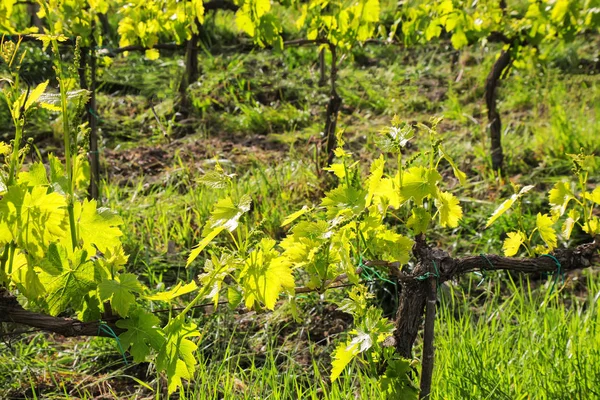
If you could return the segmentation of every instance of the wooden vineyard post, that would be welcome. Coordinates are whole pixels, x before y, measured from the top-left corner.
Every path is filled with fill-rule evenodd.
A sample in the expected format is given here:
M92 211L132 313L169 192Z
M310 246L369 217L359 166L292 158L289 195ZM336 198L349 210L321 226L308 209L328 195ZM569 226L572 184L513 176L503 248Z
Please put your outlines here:
M331 53L330 90L330 95L326 113L326 120L323 140L325 151L321 153L323 158L321 161L323 166L328 166L332 163L334 156L334 151L337 145L336 142L336 133L337 119L342 100L339 96L336 89L337 71L338 66L337 63L337 50L335 45L329 42L329 48Z
M434 363L434 335L436 311L437 292L438 272L433 270L427 280L429 286L427 294L423 340L423 344L422 367L420 387L420 399L428 399L430 395Z

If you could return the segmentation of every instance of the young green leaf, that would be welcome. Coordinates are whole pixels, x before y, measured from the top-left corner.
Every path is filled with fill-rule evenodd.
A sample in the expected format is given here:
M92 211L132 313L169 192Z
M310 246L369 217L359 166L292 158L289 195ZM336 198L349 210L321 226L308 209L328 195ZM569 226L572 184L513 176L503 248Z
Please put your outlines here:
M583 197L586 199L593 201L595 203L600 205L600 186L598 186L590 193L587 192L583 193Z
M453 228L458 226L458 221L463 217L462 208L460 207L458 199L449 192L440 192L438 197L436 199L436 206L438 207L440 223L443 227L448 227Z
M154 315L139 308L134 310L128 318L123 320L118 320L116 323L117 327L127 330L118 336L126 351L130 347L130 352L133 357L135 362L143 362L150 353L152 349L155 351L159 351L165 342L163 333L159 326L160 320Z
M565 240L568 240L570 237L573 229L576 223L579 219L580 217L580 213L575 209L571 209L568 214L567 218L564 222L562 228L562 232L561 232Z
M562 217L567 207L570 200L571 200L575 197L569 187L569 184L565 182L557 182L554 186L549 192L549 201L552 206L552 213Z
M525 234L519 231L517 232L508 232L508 238L506 238L503 245L504 255L508 257L512 257L512 256L516 255L520 247L524 242L526 238Z
M217 228L222 227L232 232L238 227L240 217L250 210L252 201L250 195L243 195L237 204L229 197L218 201L215 205L210 218L205 227L205 231L210 231Z
M259 247L250 254L242 271L239 278L244 294L246 307L251 308L257 301L263 303L267 309L273 310L282 288L294 289L294 280L291 268L292 264L287 258L279 256L279 253L273 249L276 241L266 238L261 240Z
M369 207L373 198L373 197L380 186L384 171L385 160L382 154L380 157L374 161L371 165L370 170L370 175L368 179L368 190L365 207Z
M587 233L593 237L597 236L596 235L600 234L600 219L597 217L592 217L592 218L584 223L582 229Z
M227 228L225 226L221 226L216 228L207 234L205 236L196 247L193 248L189 255L187 260L186 267L188 267L199 255L204 248L221 232Z
M440 147L440 151L444 159L446 159L451 166L453 170L453 172L455 176L459 181L461 185L465 185L466 181L466 174L458 168L456 164L452 158L441 148Z
M426 232L428 226L431 221L432 217L430 213L425 209L421 207L415 207L411 209L411 215L407 221L407 227L413 230L413 233L416 235Z
M437 184L442 178L440 174L435 170L431 170L420 166L408 168L402 175L402 184L400 190L401 201L403 202L412 198L418 206L422 205L423 199L429 196L436 196Z
M542 239L546 244L549 252L556 248L557 244L557 238L555 230L552 226L554 222L551 217L546 214L538 213L536 217L536 226L540 235Z
M494 212L490 218L489 218L485 227L488 227L494 222L503 214L512 207L512 206L517 200L534 187L533 185L529 185L522 188L519 193L513 195L508 199L503 202Z
M177 285L171 289L167 291L160 292L150 295L143 296L146 299L152 301L163 301L167 302L171 301L177 297L190 293L198 289L198 287L195 281L193 281L182 286L182 282L177 283Z
M98 286L98 295L102 301L109 301L113 310L123 317L128 317L130 307L135 304L136 295L142 292L143 288L136 275L128 273L118 275L114 280L112 279L107 279L101 282Z
M345 368L360 352L358 343L340 343L337 347L332 356L333 357L331 375L331 381L334 382L338 378Z
M303 215L313 210L305 205L299 210L287 216L284 220L280 226L283 227L291 223Z
M40 97L45 91L47 86L48 86L49 80L45 80L47 81L41 83L37 85L35 89L31 91L29 95L25 104L25 110L28 110Z
M120 239L122 233L118 226L123 223L121 217L107 208L97 208L97 204L96 200L90 200L85 199L82 203L78 202L74 203L74 213L78 239L82 242L82 247L91 255L96 254L96 248L104 253L121 245Z
M327 218L331 220L339 216L348 216L360 214L365 207L365 198L366 192L363 190L350 187L344 184L339 186L327 193L325 197L322 201L321 205L327 208Z
M169 323L164 329L166 339L159 352L156 359L156 367L158 371L165 371L167 375L168 393L170 394L174 392L183 385L182 379L190 380L193 376L197 362L194 353L198 347L190 338L201 336L195 324L191 323L185 324L183 316L178 316L169 322Z
M87 252L80 250L71 253L61 245L52 243L48 248L46 257L40 265L38 274L40 281L46 290L45 299L48 306L48 310L51 315L55 316L69 307L76 309L80 308L84 296L90 291L97 287L94 278L94 264L87 259Z

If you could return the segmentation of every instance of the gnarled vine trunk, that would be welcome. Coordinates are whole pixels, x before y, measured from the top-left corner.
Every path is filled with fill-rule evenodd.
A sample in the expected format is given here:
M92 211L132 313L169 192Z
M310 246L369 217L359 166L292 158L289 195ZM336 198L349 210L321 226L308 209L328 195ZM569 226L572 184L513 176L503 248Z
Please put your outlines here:
M187 92L188 86L197 80L199 75L198 60L198 51L199 33L192 33L191 38L186 42L185 65L185 71L179 87L180 101L179 106L181 112L186 113L189 111L190 103ZM193 22L199 30L201 25L197 19Z
M497 106L496 95L497 97L497 87L500 79L506 68L510 65L511 57L510 48L502 51L499 57L496 61L486 80L485 89L486 104L488 109L488 121L490 129L491 155L493 171L502 170L504 158L501 141L501 118Z

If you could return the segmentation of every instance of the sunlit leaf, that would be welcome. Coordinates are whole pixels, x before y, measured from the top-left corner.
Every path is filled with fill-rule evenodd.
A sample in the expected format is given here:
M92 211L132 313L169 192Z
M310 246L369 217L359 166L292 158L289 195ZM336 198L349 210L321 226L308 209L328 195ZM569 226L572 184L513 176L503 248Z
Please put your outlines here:
M536 217L536 226L541 237L548 247L548 251L551 251L556 248L557 244L557 238L555 230L552 226L554 222L551 217L545 214L538 213Z
M159 318L155 315L138 308L133 311L127 319L118 320L116 323L117 327L127 330L118 337L124 346L124 350L128 349L133 357L135 362L143 362L151 354L151 350L159 351L165 342L163 333L159 326L160 322Z
M534 187L533 185L529 185L522 188L517 194L513 194L510 198L506 200L496 209L492 215L488 220L485 227L488 227L507 211L508 211L517 200Z
M524 242L526 238L525 234L519 231L520 232L510 232L506 235L508 236L505 240L503 245L504 255L510 257L516 255L520 247Z
M458 222L462 217L463 213L458 200L455 196L448 192L440 192L438 198L436 198L436 206L438 207L440 223L442 227L448 227L453 228L458 226Z

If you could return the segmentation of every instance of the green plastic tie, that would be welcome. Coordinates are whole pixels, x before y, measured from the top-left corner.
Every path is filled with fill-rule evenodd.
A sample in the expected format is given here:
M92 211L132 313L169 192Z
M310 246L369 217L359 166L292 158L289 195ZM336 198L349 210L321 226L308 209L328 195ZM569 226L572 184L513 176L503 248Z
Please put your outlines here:
M99 333L103 332L107 334L116 341L119 351L121 354L123 358L125 365L128 365L128 362L126 358L125 352L120 341L120 339L112 329L111 327L107 325L104 321L100 321L98 332Z
M88 107L88 112L93 116L95 117L97 121L104 122L104 120L90 107L89 109Z
M559 260L554 256L550 254L544 254L539 257L547 257L552 259L555 263L557 267L557 269L555 273L555 278L554 278L550 293L551 294L553 293L555 286L558 281L559 275L561 278L561 284L564 284L565 278L565 273L562 269L562 266Z
M429 271L420 276L414 278L419 281L424 281L429 278L431 277L435 277L437 282L437 287L439 290L440 284L440 280L441 276L436 262L434 261L436 260L432 260L432 262L434 266L435 271L434 273L430 272Z
M359 267L363 270L361 275L366 281L371 282L375 281L375 277L382 281L393 285L394 289L394 296L395 294L394 300L397 309L398 289L396 283L382 276L378 271L363 263L363 258L361 254L359 257Z

